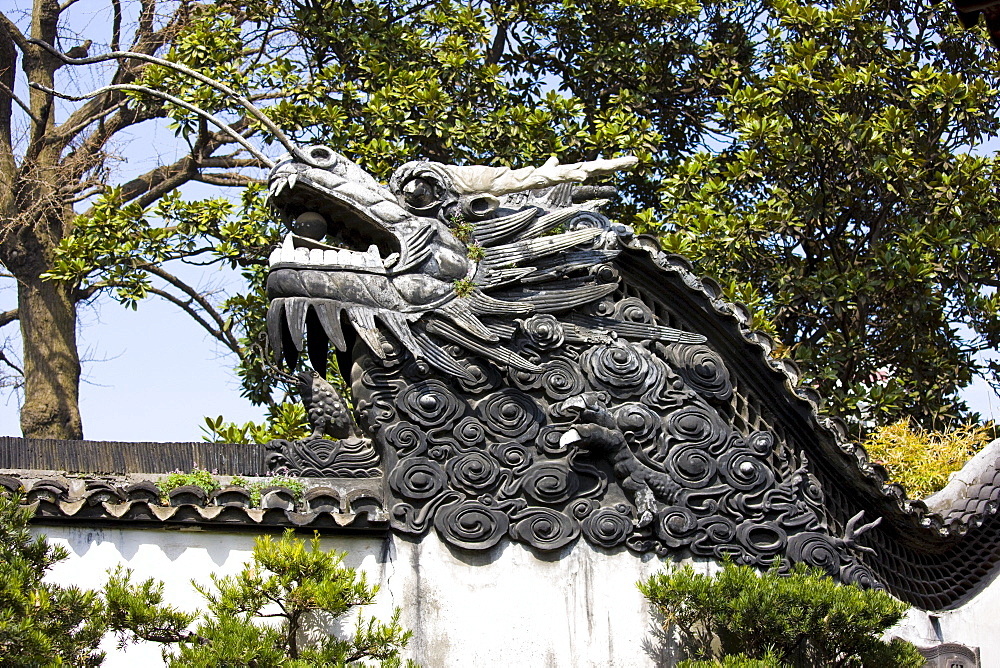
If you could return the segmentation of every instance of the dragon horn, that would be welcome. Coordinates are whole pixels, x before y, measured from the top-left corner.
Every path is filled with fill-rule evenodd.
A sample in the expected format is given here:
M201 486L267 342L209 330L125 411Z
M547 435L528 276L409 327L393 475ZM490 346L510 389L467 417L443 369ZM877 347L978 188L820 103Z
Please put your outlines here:
M560 165L554 155L541 167L530 167L514 170L507 167L472 166L460 166L444 165L443 168L451 178L455 189L459 194L482 193L501 195L533 189L545 188L565 183L582 182L594 176L609 174L638 164L638 158L631 156Z

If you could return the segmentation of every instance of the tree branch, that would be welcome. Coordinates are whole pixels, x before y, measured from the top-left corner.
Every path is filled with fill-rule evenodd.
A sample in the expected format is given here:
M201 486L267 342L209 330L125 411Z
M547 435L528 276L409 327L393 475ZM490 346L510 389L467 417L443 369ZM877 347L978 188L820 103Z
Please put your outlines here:
M18 47L23 52L30 48L30 43L27 37L19 30L15 24L11 21L0 11L0 25L3 25L6 29L11 38Z
M4 83L0 80L0 91L4 92L12 100L28 115L33 122L40 124L42 121L33 114L28 104L22 100Z
M0 313L0 327L6 326L8 324L15 321L19 319L18 309L14 309L10 310Z
M150 273L166 281L186 294L200 306L204 311L215 323L218 328L217 332L205 326L208 331L219 340L227 345L242 360L244 356L244 351L230 331L224 319L206 298L177 277L171 274L158 265L150 265L146 269Z
M24 373L22 368L10 360L5 351L0 348L0 361L8 366L14 370L23 377Z
M113 9L112 30L112 36L110 45L111 51L120 51L120 44L122 17L122 10L120 0L111 0Z
M192 177L192 180L212 185L216 185L226 187L245 187L249 185L263 183L264 181L260 179L256 179L239 174L233 173L208 173L200 172Z

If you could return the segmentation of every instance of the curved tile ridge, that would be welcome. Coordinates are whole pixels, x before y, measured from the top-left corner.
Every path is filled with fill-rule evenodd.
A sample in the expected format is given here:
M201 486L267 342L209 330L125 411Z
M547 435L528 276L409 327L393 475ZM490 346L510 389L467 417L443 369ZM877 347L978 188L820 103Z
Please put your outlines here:
M768 333L751 329L752 313L745 304L724 301L720 284L710 277L697 275L691 262L683 256L662 251L655 236L639 235L626 244L627 248L647 254L655 265L678 278L683 285L711 307L717 317L729 323L756 352L755 364L768 371L772 381L780 386L788 402L824 441L827 448L836 452L852 479L843 481L880 496L883 508L894 522L907 524L930 540L943 540L964 535L970 522L980 524L988 517L997 514L996 506L977 502L972 512L965 512L967 503L954 512L940 507L930 509L925 501L908 498L903 487L896 483L890 483L884 467L872 461L863 446L849 440L846 424L839 418L827 416L822 413L822 397L812 388L796 386L801 376L797 365L790 359L775 359L770 356L777 344ZM984 484L977 492L993 499L992 485ZM1000 475L995 483L1000 485Z
M320 486L309 487L302 496L286 486L276 485L261 490L260 507L253 507L251 491L243 487L227 486L209 493L196 486L178 487L165 494L154 482L147 481L131 484L105 479L51 477L33 480L15 475L0 475L0 493L24 493L23 505L33 508L35 522L43 524L94 523L141 526L160 525L164 526L191 525L220 529L285 528L317 530L322 533L388 532L388 518L384 510L380 479L325 479Z
M981 523L984 516L996 514L1000 500L1000 438L990 443L952 476L946 487L923 500L929 511L941 515L946 522L960 522L967 526L973 523Z

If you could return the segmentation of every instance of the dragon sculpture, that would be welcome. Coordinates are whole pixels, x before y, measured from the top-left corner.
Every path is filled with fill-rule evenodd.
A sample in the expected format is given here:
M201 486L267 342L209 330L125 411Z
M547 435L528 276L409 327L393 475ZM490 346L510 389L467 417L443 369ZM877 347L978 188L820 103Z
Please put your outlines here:
M286 156L271 170L269 199L291 231L269 257L267 334L274 356L294 369L304 354L321 381L332 346L351 391L359 437L342 418L344 441L327 440L328 422L315 423L311 440L269 443L274 462L288 465L316 450L324 461L310 469L327 476L384 476L393 529L416 536L434 529L451 547L486 550L507 538L544 553L568 549L581 538L599 549L705 557L767 567L778 557L822 568L843 581L882 587L925 609L955 606L983 577L964 577L949 564L969 557L969 543L885 480L885 473L815 412L817 398L793 391L794 365L769 359L767 339L750 331L746 308L723 302L714 283L694 277L683 259L663 253L655 242L599 213L614 188L578 184L634 165L632 157L518 170L412 161L396 170L386 189L349 159L322 146L303 149L309 162Z

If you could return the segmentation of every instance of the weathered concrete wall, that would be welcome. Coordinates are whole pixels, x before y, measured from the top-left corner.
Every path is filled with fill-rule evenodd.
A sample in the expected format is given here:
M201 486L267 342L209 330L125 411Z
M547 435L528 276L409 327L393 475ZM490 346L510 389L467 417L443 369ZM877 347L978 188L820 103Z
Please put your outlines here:
M381 589L376 602L362 613L387 620L396 606L402 608L402 624L415 632L406 654L427 668L458 666L514 665L530 667L647 667L672 665L671 655L655 635L655 622L634 583L663 569L663 561L620 552L598 551L582 542L544 560L517 544L504 544L484 553L459 552L443 544L431 533L422 541L352 537L323 538L323 547L347 552L346 565L364 570ZM188 611L199 610L203 601L191 585L191 579L208 584L210 574L234 575L251 556L254 534L196 531L39 527L53 542L65 545L72 556L52 570L53 581L97 589L105 583L108 570L120 564L130 567L138 578L154 577L165 582L168 602ZM912 609L904 621L890 632L924 647L951 641L982 649L982 666L1000 666L1000 579L958 610L932 614ZM144 643L119 652L113 638L105 641L109 668L162 665L159 646ZM699 563L700 571L714 570L713 564Z
M345 564L363 569L381 588L377 602L363 612L387 620L395 606L402 608L402 624L415 631L407 654L426 667L505 665L581 668L591 666L670 666L671 660L653 634L654 624L635 582L662 569L659 559L641 559L626 552L600 552L583 543L549 559L540 559L520 545L506 544L480 554L459 553L442 544L433 533L418 544L395 537L384 540L359 537L325 538L323 546L348 552ZM197 610L203 601L190 585L190 579L208 583L210 573L233 574L250 558L254 535L217 532L39 527L52 541L66 545L72 556L53 570L52 579L95 589L107 581L106 571L121 563L133 569L137 578L157 577L165 582L168 601L185 610ZM140 645L118 653L112 640L106 642L109 668L162 665L158 646Z

